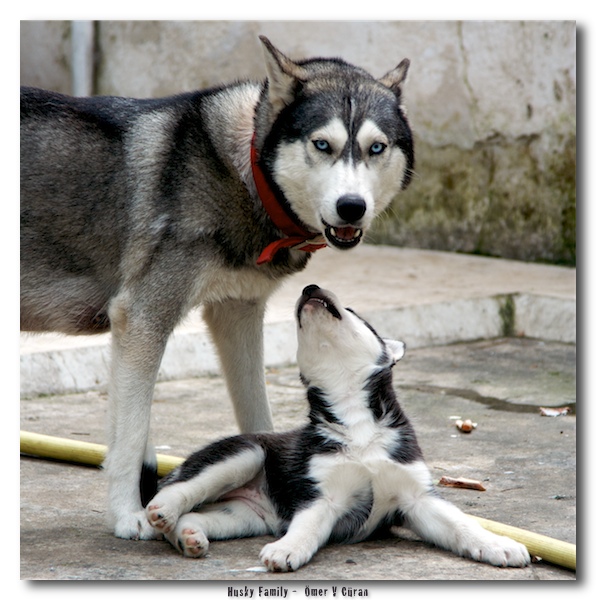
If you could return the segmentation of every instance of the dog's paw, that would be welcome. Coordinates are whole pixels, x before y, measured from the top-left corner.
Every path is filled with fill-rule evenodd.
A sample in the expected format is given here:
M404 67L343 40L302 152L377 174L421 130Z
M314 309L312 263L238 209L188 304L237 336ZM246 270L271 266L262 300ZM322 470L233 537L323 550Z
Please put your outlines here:
M151 526L162 533L168 533L172 531L177 524L179 515L177 511L172 509L173 508L166 503L161 503L154 498L147 506L145 510L146 515L146 519Z
M312 553L300 548L294 548L282 540L265 545L260 553L260 560L270 571L279 572L295 571L309 561L312 557Z
M114 526L114 533L117 537L125 539L142 540L158 539L162 535L151 526L144 511L139 511L119 517Z
M522 544L515 541L510 538L494 534L490 534L465 548L462 554L480 562L484 562L501 567L526 567L530 562L530 556L526 547Z
M206 556L209 546L209 542L203 531L201 529L194 527L182 527L177 529L176 542L176 546L186 557L195 558L200 558Z

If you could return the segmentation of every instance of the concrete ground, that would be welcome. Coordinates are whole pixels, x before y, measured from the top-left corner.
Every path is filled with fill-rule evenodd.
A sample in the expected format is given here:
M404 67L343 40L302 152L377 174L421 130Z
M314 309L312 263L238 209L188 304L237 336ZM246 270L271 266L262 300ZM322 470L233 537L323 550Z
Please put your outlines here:
M576 544L576 428L575 269L414 250L365 246L345 255L328 250L319 252L305 272L289 280L272 301L267 323L267 382L277 430L301 424L307 407L291 354L295 349L292 308L302 286L313 282L337 292L342 300L370 318L381 334L398 336L408 344L407 356L395 367L395 383L402 406L415 425L424 455L436 481L442 476L477 478L485 484L485 492L440 487L441 494L466 512ZM323 548L300 572L280 575L260 571L257 553L270 537L211 543L209 555L201 560L183 559L164 541L137 542L115 538L105 525L106 485L100 469L21 456L21 532L20 577L27 580L209 580L237 588L325 580L316 586L330 588L332 581L347 580L352 588L365 588L380 580L575 580L575 572L541 561L523 569L501 569L463 559L425 544L404 530L392 539ZM104 425L106 409L104 352L106 340L23 336L21 350L21 430L104 444ZM222 380L205 357L210 349L199 316L193 315L175 335L156 390L153 414L154 441L160 453L184 456L206 441L237 432ZM558 417L540 417L539 406L570 406L571 414ZM471 434L459 433L453 417L469 418L479 425ZM189 354L205 366L194 366Z

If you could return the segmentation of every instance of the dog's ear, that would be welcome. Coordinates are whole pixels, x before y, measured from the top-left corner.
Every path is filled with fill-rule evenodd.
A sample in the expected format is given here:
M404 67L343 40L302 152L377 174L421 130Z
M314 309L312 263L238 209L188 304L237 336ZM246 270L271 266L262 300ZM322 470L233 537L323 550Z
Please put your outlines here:
M402 359L405 354L406 346L404 342L398 340L384 339L384 342L393 364L397 362Z
M277 113L293 101L296 85L298 81L305 81L307 78L307 73L305 69L288 58L276 48L271 43L265 36L259 36L265 50L265 61L268 78L269 92L269 100Z
M395 68L384 75L379 81L394 92L399 97L401 97L402 85L406 79L410 63L409 59L404 58Z

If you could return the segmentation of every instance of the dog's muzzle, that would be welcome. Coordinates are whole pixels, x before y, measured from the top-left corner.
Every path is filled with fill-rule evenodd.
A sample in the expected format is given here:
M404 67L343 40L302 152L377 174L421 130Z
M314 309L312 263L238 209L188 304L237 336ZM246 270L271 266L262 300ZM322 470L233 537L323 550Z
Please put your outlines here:
M353 247L361 241L363 234L363 230L355 226L362 220L367 208L365 200L359 195L355 194L348 194L341 196L337 201L336 208L339 218L346 224L341 226L334 226L324 221L325 229L325 236L330 243L336 247L342 249L348 249Z
M330 244L340 249L349 249L354 247L361 241L363 234L363 230L352 226L332 226L323 220L325 228L325 237Z
M304 288L301 296L298 301L296 313L299 324L301 324L301 316L303 308L308 304L319 306L328 311L333 317L341 320L342 318L341 314L334 302L325 291L315 284L311 284Z

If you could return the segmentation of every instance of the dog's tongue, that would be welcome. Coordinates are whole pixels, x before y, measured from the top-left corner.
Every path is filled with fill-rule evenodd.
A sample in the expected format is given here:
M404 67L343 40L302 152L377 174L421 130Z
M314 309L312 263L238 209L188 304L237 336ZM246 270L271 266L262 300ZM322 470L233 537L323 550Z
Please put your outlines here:
M336 227L332 230L337 238L342 239L348 241L352 240L356 235L357 229L353 227L348 226L344 227Z

